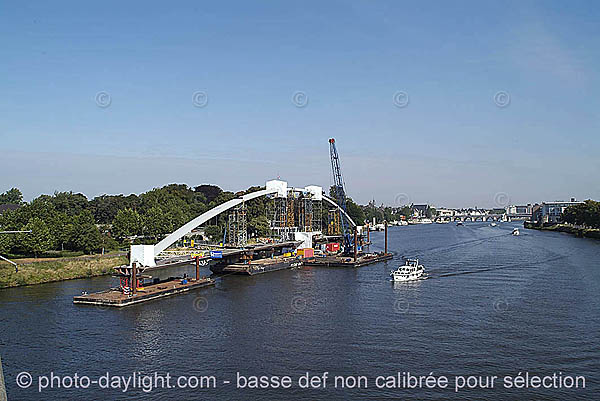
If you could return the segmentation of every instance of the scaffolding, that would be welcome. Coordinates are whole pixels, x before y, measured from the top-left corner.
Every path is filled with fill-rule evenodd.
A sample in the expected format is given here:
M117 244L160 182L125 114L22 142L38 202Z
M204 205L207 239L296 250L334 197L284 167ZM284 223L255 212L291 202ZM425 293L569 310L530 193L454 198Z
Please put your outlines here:
M232 212L229 213L228 220L228 228L227 235L228 242L231 246L240 247L242 248L247 246L248 241L247 234L247 209L244 201L242 204L234 208Z
M294 227L295 225L295 213L296 215L295 200L293 194L288 194L291 195L287 197L287 210L286 227Z
M304 196L301 201L299 208L299 224L301 231L308 232L313 231L313 201L309 196Z
M275 197L269 201L267 212L268 213L267 218L270 221L270 225L272 230L278 231L286 227L287 223L287 199L285 198Z
M340 222L340 214L341 214L338 209L331 209L329 210L328 219L328 223L327 234L330 235L340 235L341 233Z
M270 223L273 239L277 238L282 241L289 240L294 240L294 232L308 232L321 231L322 227L322 200L315 200L313 195L308 191L303 191L293 190L288 192L286 197L282 197L276 196L271 198L267 210L267 218Z
M322 201L318 200L312 200L312 220L311 225L312 231L322 231Z

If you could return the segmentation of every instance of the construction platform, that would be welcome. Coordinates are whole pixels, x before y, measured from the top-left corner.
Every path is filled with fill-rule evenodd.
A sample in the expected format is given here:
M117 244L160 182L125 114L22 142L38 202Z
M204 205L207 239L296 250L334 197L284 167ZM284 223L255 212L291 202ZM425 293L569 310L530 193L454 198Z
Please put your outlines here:
M357 256L356 260L351 256L341 256L337 255L305 259L303 263L305 266L328 267L349 267L354 268L389 260L393 258L393 254L389 253L385 253L374 253L364 254Z
M287 248L296 248L302 241L286 241L279 243L257 244L247 246L244 248L225 248L223 247L213 248L213 250L220 250L222 256L218 259L212 258L208 249L201 250L190 250L189 254L171 257L163 259L157 261L155 266L144 269L145 273L167 267L177 267L189 265L195 263L195 259L191 258L190 254L203 252L205 255L198 258L200 262L206 261L212 264L222 262L223 264L236 263L247 256L266 254L282 251Z
M210 278L203 278L198 280L189 279L184 285L182 279L176 279L155 284L148 285L142 288L138 288L136 294L124 294L119 288L114 288L90 294L85 294L73 297L74 304L86 304L110 307L123 307L164 297L185 292L215 284L215 280Z

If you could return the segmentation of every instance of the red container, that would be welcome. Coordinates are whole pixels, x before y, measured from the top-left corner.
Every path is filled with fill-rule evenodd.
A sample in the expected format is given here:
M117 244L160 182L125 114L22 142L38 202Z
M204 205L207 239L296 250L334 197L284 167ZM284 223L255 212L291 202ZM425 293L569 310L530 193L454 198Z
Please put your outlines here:
M328 243L326 246L327 251L330 252L338 252L340 248L340 244L338 243Z

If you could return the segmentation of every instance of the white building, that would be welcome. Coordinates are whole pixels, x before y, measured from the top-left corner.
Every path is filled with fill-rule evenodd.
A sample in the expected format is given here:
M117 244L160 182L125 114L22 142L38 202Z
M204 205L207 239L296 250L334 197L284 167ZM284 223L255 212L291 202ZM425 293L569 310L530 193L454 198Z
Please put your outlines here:
M535 221L540 221L543 223L558 223L562 221L562 213L570 206L576 205L584 202L576 201L574 197L569 201L565 201L543 202L536 210L531 219Z

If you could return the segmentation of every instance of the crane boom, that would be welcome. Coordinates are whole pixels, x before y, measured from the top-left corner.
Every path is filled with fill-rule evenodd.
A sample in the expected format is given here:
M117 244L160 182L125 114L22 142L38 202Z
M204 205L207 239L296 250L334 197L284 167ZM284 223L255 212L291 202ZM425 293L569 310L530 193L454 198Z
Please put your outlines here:
M335 200L343 211L347 214L346 197L346 193L340 167L340 162L334 138L329 138L330 149L330 153L333 177L334 181ZM340 219L342 227L342 234L344 237L344 244L347 252L352 246L352 237L349 231L349 226L344 216L340 214Z

